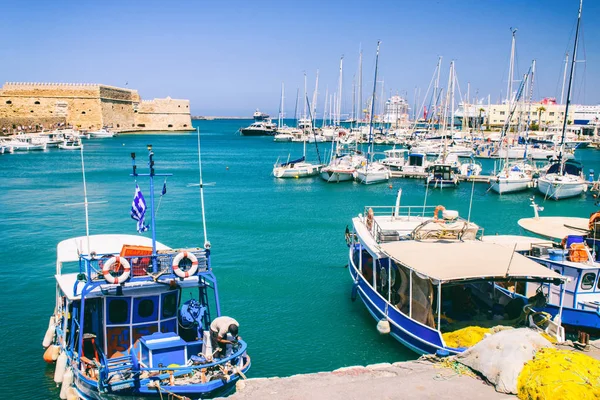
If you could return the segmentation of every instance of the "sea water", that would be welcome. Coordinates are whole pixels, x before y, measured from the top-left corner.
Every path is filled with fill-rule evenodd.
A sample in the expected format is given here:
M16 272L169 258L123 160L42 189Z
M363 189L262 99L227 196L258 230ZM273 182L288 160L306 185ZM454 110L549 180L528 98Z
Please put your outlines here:
M351 182L328 184L318 178L280 180L270 176L274 162L302 156L302 143L274 143L272 137L244 137L236 134L237 128L248 125L251 121L195 121L194 126L200 126L208 240L212 243L212 264L218 280L222 313L240 321L240 334L247 343L252 362L250 377L271 377L330 370L346 366L413 359L417 356L390 337L378 334L375 322L360 301L350 301L352 283L346 266L348 250L344 241L344 229L366 205L394 205L398 188L403 190L401 205L424 205L426 189L423 180L391 180L389 184L361 185ZM53 380L53 367L43 362L41 344L55 301L56 244L61 240L85 235L85 215L83 199L80 151L51 151L0 155L0 280L0 312L1 364L0 397L17 395L32 399L59 398ZM89 217L91 234L136 234L136 223L129 216L135 185L131 172L131 151L137 154L138 173L147 172L147 144L153 144L156 173L173 173L166 181L167 193L160 199L164 178L156 178L156 232L158 240L173 248L204 245L199 189L199 172L196 134L137 134L83 141L89 203ZM558 201L545 200L535 191L500 196L488 190L488 184L462 182L458 189L428 190L426 205L443 205L467 217L473 192L471 220L485 228L485 234L520 234L517 219L534 215L528 198L535 194L544 216L561 215L586 217L597 208L591 195ZM576 151L587 170L600 171L599 153L592 149ZM316 162L318 157L315 144L307 144L307 160ZM150 198L147 177L137 181L148 202ZM318 144L322 160L330 154L331 144ZM494 161L484 160L484 173L490 173Z

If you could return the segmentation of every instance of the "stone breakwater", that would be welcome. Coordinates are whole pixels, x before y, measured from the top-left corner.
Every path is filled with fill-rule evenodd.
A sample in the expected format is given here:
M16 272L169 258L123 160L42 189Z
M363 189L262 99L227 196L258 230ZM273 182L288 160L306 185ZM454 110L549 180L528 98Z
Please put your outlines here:
M37 83L7 82L0 90L0 132L7 134L18 132L19 127L23 130L30 130L36 127L47 129L63 126L71 126L80 130L94 130L107 126L118 132L149 131L184 131L192 129L189 100L179 100L168 97L149 100L142 100L137 90L122 88L100 84L78 83Z

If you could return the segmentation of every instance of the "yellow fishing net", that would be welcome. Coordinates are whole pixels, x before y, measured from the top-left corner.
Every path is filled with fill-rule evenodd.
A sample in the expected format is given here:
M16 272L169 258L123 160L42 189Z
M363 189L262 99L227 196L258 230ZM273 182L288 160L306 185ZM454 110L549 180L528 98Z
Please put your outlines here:
M551 348L544 348L537 352L534 359L525 365L518 378L518 397L523 400L544 399L572 399L583 400L600 398L600 362L586 355L570 351Z
M491 329L474 326L471 326L451 332L443 333L442 336L446 346L454 348L470 347L476 344L481 341L484 337L486 333L491 333Z

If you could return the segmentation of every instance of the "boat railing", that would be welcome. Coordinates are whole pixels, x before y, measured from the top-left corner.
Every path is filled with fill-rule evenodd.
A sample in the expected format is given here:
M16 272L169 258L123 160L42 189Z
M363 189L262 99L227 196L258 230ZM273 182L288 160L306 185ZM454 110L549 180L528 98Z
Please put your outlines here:
M100 354L100 363L95 364L99 369L99 386L103 389L119 390L129 387L136 387L140 380L148 379L151 381L160 381L168 379L181 377L185 379L191 374L198 370L205 371L213 367L221 367L229 364L240 371L247 365L241 365L247 349L247 343L240 339L238 344L230 355L225 357L213 360L208 360L204 359L200 362L194 362L191 358L186 364L178 366L174 365L154 367L147 367L142 364L136 355L136 351L132 351L129 355L117 358L107 358L102 354ZM145 374L148 378L142 378Z
M401 206L397 207L393 206L365 206L363 215L368 216L369 210L373 210L374 216L391 216L414 217L418 217L422 218L425 217L429 217L433 218L436 206Z
M155 276L170 274L174 274L173 265L174 259L180 254L180 250L166 250L157 252L156 259L157 270L153 271L152 255L142 255L124 256L114 253L83 255L80 256L79 265L79 273L84 275L87 282L104 279L104 276L107 262L117 256L121 259L126 259L130 266L129 280L137 280L142 277ZM184 250L196 257L198 266L197 272L205 272L209 269L208 254L204 249L198 248ZM109 273L114 276L119 276L123 273L124 269L123 265L115 260L110 267ZM188 259L184 259L179 262L178 268L185 270L191 267L192 261Z

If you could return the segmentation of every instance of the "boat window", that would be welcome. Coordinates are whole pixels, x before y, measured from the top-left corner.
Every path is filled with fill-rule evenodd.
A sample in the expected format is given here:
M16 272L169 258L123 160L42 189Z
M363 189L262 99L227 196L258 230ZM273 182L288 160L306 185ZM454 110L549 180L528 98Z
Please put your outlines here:
M156 321L158 318L158 296L147 296L147 297L134 298L134 312L133 323L147 322Z
M170 318L176 316L177 306L177 292L175 291L162 295L162 318Z
M593 286L596 278L596 274L594 273L586 273L583 277L581 283L581 289L586 290L591 289Z
M112 325L121 324L125 324L129 322L129 303L128 299L108 298L108 323Z

